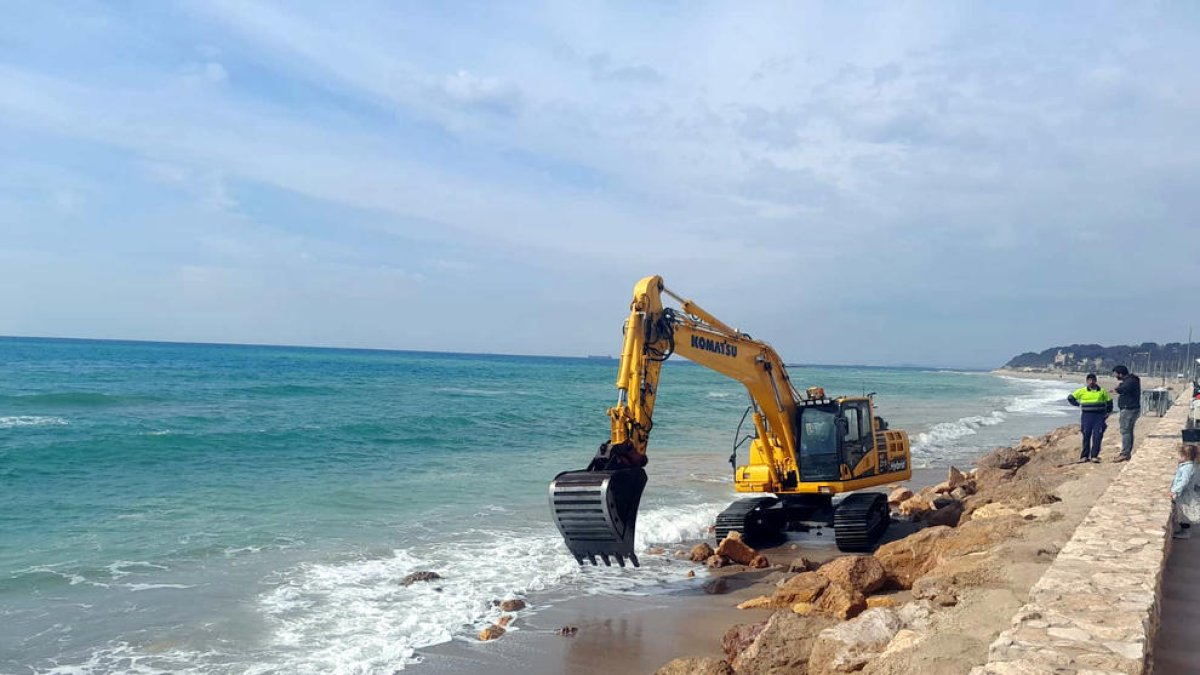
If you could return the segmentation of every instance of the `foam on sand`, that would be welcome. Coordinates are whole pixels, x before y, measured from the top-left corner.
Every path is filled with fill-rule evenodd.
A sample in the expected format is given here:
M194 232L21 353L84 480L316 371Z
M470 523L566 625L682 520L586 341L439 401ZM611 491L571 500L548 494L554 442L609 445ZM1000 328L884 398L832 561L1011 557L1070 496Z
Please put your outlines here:
M723 503L697 506L648 508L639 517L637 545L643 567L639 569L614 567L580 567L570 555L556 530L544 526L516 532L473 530L453 543L418 545L396 550L387 556L302 565L281 574L276 587L260 597L260 607L272 626L272 652L284 658L276 666L288 672L364 672L400 668L419 659L415 650L470 635L496 620L501 614L492 601L538 592L646 594L685 578L692 565L667 556L646 555L648 547L703 537ZM403 585L404 576L419 569L437 572L442 579Z

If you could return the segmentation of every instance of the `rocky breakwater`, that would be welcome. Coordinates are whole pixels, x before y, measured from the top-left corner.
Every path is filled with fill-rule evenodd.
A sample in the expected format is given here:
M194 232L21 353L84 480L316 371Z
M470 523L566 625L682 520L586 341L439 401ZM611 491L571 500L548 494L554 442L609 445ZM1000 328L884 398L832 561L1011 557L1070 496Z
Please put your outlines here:
M1045 673L1138 674L1151 672L1153 665L1152 647L1158 625L1164 565L1170 548L1172 503L1165 491L1176 466L1180 435L1187 416L1187 388L1162 418L1143 418L1138 424L1140 442L1117 478L1107 487L1048 570L1031 590L1028 601L1012 616L1011 625L991 646L988 663L970 671L972 675L1037 674Z
M737 605L758 619L729 628L722 641L723 658L682 658L666 664L658 673L805 673L824 674L856 672L903 675L914 673L964 673L987 660L988 646L1007 625L1007 618L1025 602L1025 595L1053 558L1116 468L1105 465L1076 465L1072 461L1078 452L1078 427L1065 427L1039 438L1025 438L1020 444L988 453L970 473L951 468L944 483L919 489L897 488L890 494L896 531L912 533L884 544L872 555L845 555L818 565L801 558L785 562L772 552L780 571L761 582L762 593Z

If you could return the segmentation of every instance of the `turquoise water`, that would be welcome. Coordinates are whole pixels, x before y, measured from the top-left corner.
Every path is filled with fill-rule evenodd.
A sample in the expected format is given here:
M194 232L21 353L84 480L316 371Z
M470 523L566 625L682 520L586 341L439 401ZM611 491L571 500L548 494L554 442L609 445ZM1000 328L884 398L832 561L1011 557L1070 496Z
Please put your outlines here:
M584 466L608 431L604 409L613 402L616 361L294 348L0 338L0 672L386 672L419 664L418 648L469 634L494 617L491 599L516 594L638 592L681 578L688 568L664 559L639 570L579 570L562 546L545 509L547 482L557 471ZM918 466L965 462L980 451L1069 421L1063 400L1070 384L1009 380L985 374L908 369L803 367L789 369L797 386L822 385L831 393L878 392L877 403L894 428L909 429ZM739 385L690 363L666 363L652 442L649 486L640 523L641 546L696 538L732 495L727 457L747 399ZM441 585L402 586L399 579L415 569L434 569L447 577Z

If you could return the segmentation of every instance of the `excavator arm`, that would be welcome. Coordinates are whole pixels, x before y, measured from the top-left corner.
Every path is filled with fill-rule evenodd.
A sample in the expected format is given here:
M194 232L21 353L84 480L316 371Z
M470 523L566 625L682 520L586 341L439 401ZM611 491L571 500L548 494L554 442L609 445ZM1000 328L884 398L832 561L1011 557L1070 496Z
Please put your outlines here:
M572 553L581 564L586 557L595 565L597 554L608 564L611 555L623 566L626 558L638 566L634 548L634 535L638 505L646 482L645 465L662 363L676 353L744 384L754 404L753 421L757 436L757 449L766 459L769 484L778 484L780 477L797 471L793 420L798 400L779 355L769 346L723 323L696 304L667 291L660 276L650 276L638 281L625 327L621 358L616 383L617 403L607 411L611 421L610 438L602 444L586 470L560 473L550 485L550 502L555 521ZM663 294L679 303L680 309L664 307Z

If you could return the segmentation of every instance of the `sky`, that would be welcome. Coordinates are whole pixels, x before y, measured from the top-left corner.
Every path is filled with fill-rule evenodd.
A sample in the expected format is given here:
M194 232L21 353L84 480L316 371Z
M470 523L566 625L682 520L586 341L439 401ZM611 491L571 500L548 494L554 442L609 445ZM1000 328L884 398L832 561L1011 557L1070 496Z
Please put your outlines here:
M1200 298L1200 6L1183 2L830 3L588 2L143 2L6 3L0 30L0 335L232 342L558 355L614 354L635 281L652 273L726 322L772 343L788 362L994 368L1017 353L1062 344L1184 341Z

